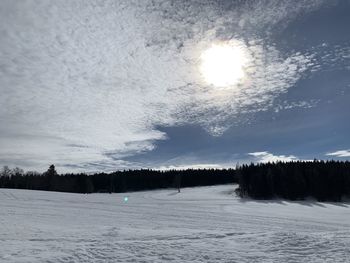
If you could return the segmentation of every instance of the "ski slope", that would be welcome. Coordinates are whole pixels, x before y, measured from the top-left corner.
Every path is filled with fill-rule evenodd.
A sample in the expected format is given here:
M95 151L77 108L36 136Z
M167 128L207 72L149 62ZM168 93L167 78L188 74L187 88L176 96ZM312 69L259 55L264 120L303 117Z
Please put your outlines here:
M8 189L0 189L0 262L155 262L350 262L350 203L321 203L309 201L302 202L241 200L233 194L234 185L182 189L179 195L174 189L120 194L78 194ZM127 195L128 201L123 200Z

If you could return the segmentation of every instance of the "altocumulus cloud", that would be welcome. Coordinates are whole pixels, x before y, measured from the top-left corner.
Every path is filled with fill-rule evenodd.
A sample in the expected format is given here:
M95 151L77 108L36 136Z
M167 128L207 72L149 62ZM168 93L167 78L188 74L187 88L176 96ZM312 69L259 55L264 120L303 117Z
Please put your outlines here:
M254 157L256 159L253 161L265 163L270 162L279 162L277 161L286 162L295 161L299 160L296 156L292 155L287 156L285 155L275 155L265 151L261 152L257 152L249 153L249 155Z
M341 150L333 152L330 152L326 154L327 156L342 157L350 157L350 149L346 150Z
M299 52L282 53L267 39L270 31L288 23L300 14L319 8L326 1L248 1L236 4L232 1L122 1L23 1L3 0L0 4L0 29L2 33L0 41L0 122L0 163L42 170L50 163L54 163L62 169L89 170L111 170L128 167L141 168L142 164L132 163L122 160L127 156L154 150L156 140L166 140L166 135L155 127L194 123L200 125L214 136L219 136L234 123L236 116L264 110L272 106L274 98L285 92L301 78L305 72L318 70L320 62L315 59L316 49L304 54ZM198 70L201 52L217 41L225 41L242 49L246 55L245 78L229 89L216 90L205 84Z

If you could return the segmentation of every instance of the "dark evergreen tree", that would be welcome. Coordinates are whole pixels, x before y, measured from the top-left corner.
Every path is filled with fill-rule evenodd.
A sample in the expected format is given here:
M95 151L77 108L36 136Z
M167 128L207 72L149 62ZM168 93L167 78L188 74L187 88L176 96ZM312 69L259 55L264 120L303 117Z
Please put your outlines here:
M175 188L179 191L177 192L180 193L181 189L181 183L182 175L179 171L177 174L176 172L174 183Z
M256 164L252 164L248 166L243 166L237 171L239 186L238 193L242 196L248 196L259 199L267 199L275 197L279 197L291 200L301 200L307 197L313 197L320 201L341 201L342 198L350 195L350 162L327 161L327 162L314 160L313 162L300 162Z
M47 179L47 189L45 190L54 191L55 191L57 179L57 173L55 169L55 167L52 163L47 171L45 175Z

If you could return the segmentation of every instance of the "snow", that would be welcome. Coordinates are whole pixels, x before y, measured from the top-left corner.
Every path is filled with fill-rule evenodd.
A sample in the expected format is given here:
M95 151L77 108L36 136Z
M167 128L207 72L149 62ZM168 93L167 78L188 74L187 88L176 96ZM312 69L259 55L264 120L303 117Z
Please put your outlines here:
M181 194L173 189L122 194L78 194L8 189L0 189L0 262L162 262L350 262L350 203L320 203L312 201L292 202L278 200L268 201L255 201L236 197L233 192L235 185L218 186L182 189Z

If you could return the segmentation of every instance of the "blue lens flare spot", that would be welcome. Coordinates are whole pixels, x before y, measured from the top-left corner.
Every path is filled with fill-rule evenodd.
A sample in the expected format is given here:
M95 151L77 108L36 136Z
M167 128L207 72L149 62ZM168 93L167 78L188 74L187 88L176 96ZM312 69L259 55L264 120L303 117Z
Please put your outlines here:
M124 197L124 202L128 202L129 197L128 199L128 197Z

